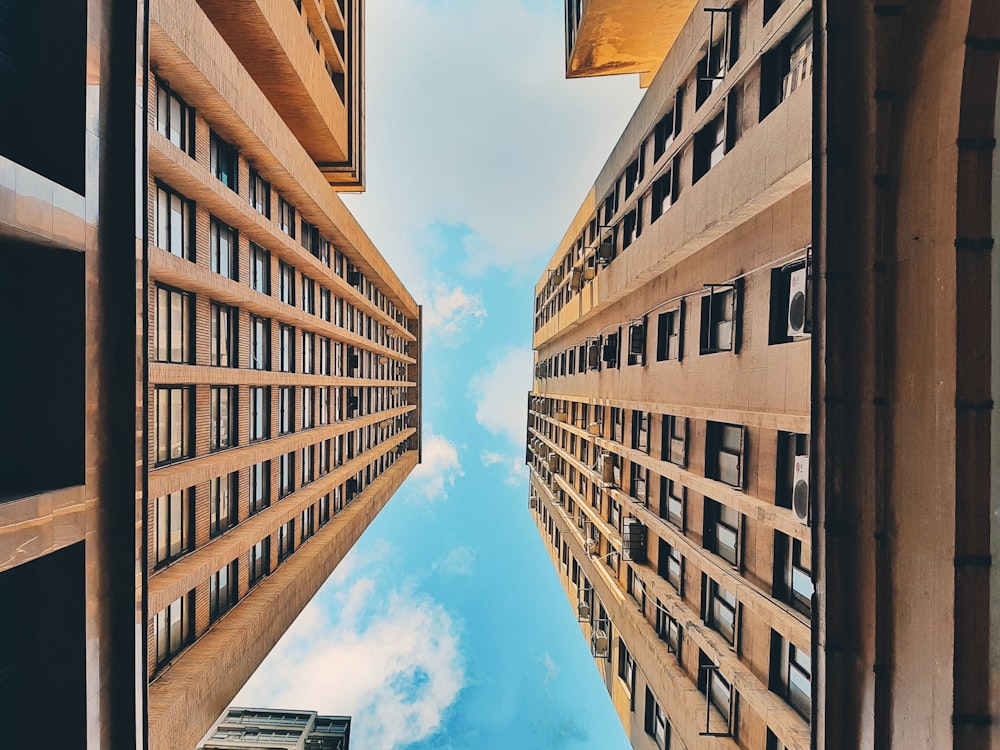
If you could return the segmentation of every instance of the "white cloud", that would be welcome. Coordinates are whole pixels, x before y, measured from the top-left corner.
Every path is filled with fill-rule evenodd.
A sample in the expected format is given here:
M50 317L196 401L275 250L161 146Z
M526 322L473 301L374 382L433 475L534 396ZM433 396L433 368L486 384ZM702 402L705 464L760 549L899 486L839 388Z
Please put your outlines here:
M484 467L498 466L504 469L506 475L504 479L504 483L510 486L519 486L528 475L528 471L522 457L518 455L510 456L506 456L496 452L490 451L486 451L481 454L480 459Z
M457 346L459 335L470 325L482 325L487 315L480 295L467 293L461 286L449 287L443 284L436 284L425 303L423 321L428 337L432 337L445 346Z
M538 659L544 670L544 680L545 684L550 685L558 678L560 671L558 666L552 658L550 654L546 652Z
M637 75L567 81L564 76L562 4L554 2L530 11L522 2L486 0L372 0L366 6L366 80L367 194L344 196L347 204L413 293L424 300L437 253L429 229L435 225L465 225L470 231L464 238L468 270L478 271L488 266L522 270L533 275L564 232L641 96Z
M447 497L447 487L453 487L456 477L463 475L456 446L445 438L432 432L429 426L425 430L422 442L422 461L409 475L407 483L416 486L419 492L429 500L442 499Z
M492 433L504 435L516 445L524 446L527 424L527 394L530 390L533 355L529 347L510 348L492 368L481 371L474 376L470 385L476 401L476 418L478 423Z
M477 556L477 551L463 546L451 549L441 560L432 563L432 570L455 575L469 576L473 575L473 565Z
M424 594L396 590L388 593L364 577L336 596L342 607L337 618L326 615L318 597L303 612L234 701L234 705L311 709L324 713L352 715L352 744L372 750L395 750L434 735L441 727L447 711L455 702L466 681L457 626L442 606Z

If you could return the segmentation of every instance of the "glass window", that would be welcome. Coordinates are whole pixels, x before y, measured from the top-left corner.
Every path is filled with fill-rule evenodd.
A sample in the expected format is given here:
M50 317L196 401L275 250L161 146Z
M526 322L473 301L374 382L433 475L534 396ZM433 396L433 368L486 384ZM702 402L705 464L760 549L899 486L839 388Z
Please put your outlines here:
M212 387L211 391L210 418L210 447L212 451L233 447L236 443L236 387L231 385L226 387Z
M170 89L169 84L158 78L157 82L157 96L156 119L157 131L175 145L190 155L194 155L194 110L186 105L183 99Z
M192 314L192 295L165 287L157 286L156 322L156 345L157 361L175 363L191 363L193 359L192 334L193 321Z
M265 440L270 437L270 386L256 386L250 388L250 441Z
M154 638L156 645L157 667L161 667L183 649L185 645L191 641L192 635L192 627L191 596L188 594L177 599L154 616Z
M211 536L216 536L226 531L237 523L237 498L238 474L234 472L224 476L214 478L210 485L210 530Z
M266 295L270 295L270 253L254 243L250 242L250 287L256 291Z
M270 537L266 537L254 545L249 552L249 584L251 587L255 585L270 572Z
M219 137L216 133L212 131L210 143L210 165L212 173L225 185L233 191L237 191L237 169L238 155L236 149Z
M314 373L314 350L315 336L312 332L302 331L302 371L305 375Z
M295 388L291 386L284 386L279 388L279 435L283 435L288 434L294 431L294 400Z
M162 185L158 185L156 207L154 220L155 226L154 234L156 246L176 256L190 260L194 260L192 251L193 247L192 237L194 223L192 203L176 192Z
M189 385L178 387L159 387L155 389L155 421L156 463L161 464L189 457L193 454L192 418L191 420L192 389Z
M266 370L270 368L270 346L271 324L270 319L255 316L251 316L250 327L251 340L250 355L250 368L256 370Z
M294 372L294 330L290 325L279 324L279 333L280 367L281 372Z
M279 227L284 233L293 238L295 237L295 208L289 203L279 194L278 199L278 205L279 209L278 220Z
M255 169L250 169L250 179L249 202L257 211L269 219L271 214L270 207L270 184L260 176L259 172Z
M249 511L251 515L269 506L270 496L270 485L271 477L270 460L252 465L250 469L250 486Z
M161 565L190 550L193 539L191 532L193 490L190 488L185 490L179 490L156 499L154 506L155 552L156 565Z
M212 217L210 225L211 270L235 281L237 277L237 267L236 258L237 246L236 231L232 228Z
M238 580L238 564L236 559L212 575L210 579L210 620L214 622L232 607L236 603L238 596L237 592Z
M293 267L281 261L279 263L279 297L282 302L291 305L295 305L295 272Z
M290 494L294 491L294 453L290 452L280 456L279 461L279 484L278 488L279 498L282 498Z
M237 310L234 308L212 302L210 310L211 322L210 360L212 366L231 367L237 366L235 329L236 331Z

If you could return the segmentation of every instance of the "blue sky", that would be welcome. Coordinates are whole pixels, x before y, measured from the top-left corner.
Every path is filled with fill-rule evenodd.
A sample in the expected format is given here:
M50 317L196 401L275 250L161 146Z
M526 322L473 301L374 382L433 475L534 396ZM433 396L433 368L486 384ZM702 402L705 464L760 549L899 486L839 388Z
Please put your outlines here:
M424 459L239 695L237 704L305 708L354 715L353 745L361 750L629 748L527 508L527 474L523 465L526 397L530 386L532 287L641 96L636 76L577 81L563 79L561 0L369 0L366 4L367 192L344 200L417 299L424 305Z

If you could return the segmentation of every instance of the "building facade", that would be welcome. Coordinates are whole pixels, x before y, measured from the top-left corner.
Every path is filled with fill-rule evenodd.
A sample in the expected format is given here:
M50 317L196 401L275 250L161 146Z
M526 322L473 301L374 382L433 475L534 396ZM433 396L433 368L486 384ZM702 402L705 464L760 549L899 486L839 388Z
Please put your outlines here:
M419 460L420 309L336 194L364 188L363 1L313 0L240 4L189 0L38 3L16 0L0 5L0 95L6 110L0 126L0 314L10 332L0 358L0 636L0 723L11 746L78 748L173 748L194 746ZM347 736L329 732L306 747L346 746ZM58 704L60 725L48 738L38 734Z
M715 3L569 3L566 64L578 75L615 72L614 56L587 67L586 47L609 52L603 35L620 10L622 28L659 30L659 59L650 48L638 72L646 93L536 286L534 329L535 371L529 402L530 507L626 732L634 748L807 749L811 742L814 583L809 488L811 315L807 300L812 281L812 22L810 2L740 0L721 11ZM636 56L623 41L617 56L634 63Z
M265 750L278 746L292 750L349 750L351 717L345 716L319 716L315 711L296 711L269 709L230 707L222 714L197 746L195 750L233 750L258 748Z
M136 451L146 470L142 505L145 561L144 676L148 681L149 748L194 747L419 460L419 308L335 193L361 188L362 59L362 0L263 0L235 7L227 1L155 0L149 6L149 67L146 79L146 275L143 281L145 376L138 383L145 415L145 438Z

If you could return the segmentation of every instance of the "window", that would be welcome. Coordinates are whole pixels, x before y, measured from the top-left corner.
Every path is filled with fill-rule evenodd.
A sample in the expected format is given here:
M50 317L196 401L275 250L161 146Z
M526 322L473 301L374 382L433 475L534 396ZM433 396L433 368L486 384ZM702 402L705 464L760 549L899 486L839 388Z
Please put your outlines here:
M308 252L313 255L318 257L320 254L320 247L321 243L318 229L302 217L300 220L300 232L299 236L301 246Z
M658 559L658 573L660 577L668 581L678 594L682 595L683 581L683 557L679 551L667 543L661 538L659 542Z
M611 439L616 442L620 443L624 443L624 409L617 407L611 407L611 416L612 428Z
M295 302L295 268L281 261L279 263L279 297L282 302L294 306Z
M769 689L783 698L801 715L809 722L811 715L811 660L808 652L797 647L772 629L771 636L771 651Z
M801 540L791 538L781 532L775 531L774 552L773 594L776 598L789 604L795 609L808 616L811 614L811 604L814 588L811 572L811 562L806 545Z
M741 563L740 557L741 553L739 542L741 536L742 522L742 515L736 510L713 500L706 498L704 502L704 520L703 539L705 548L714 552L734 566L739 567Z
M704 593L702 618L708 626L720 633L729 643L735 645L735 640L737 624L737 601L736 596L708 577L703 574L703 587Z
M250 169L250 178L249 202L257 211L269 219L271 214L270 205L270 184L260 176L259 172L255 169Z
M677 360L681 362L683 346L682 347L684 320L684 304L683 299L677 308L659 314L657 318L657 361Z
M154 505L155 553L156 566L162 565L190 550L193 539L191 528L193 513L193 488L179 490L157 498Z
M812 77L812 17L811 12L786 38L773 49L762 56L761 69L760 121L764 118L800 87L806 88L806 82Z
M325 386L319 388L319 403L320 407L319 422L320 426L324 426L330 424L330 396L331 390L329 386Z
M280 369L283 372L294 372L294 330L290 325L279 324L279 347Z
M644 506L648 505L648 469L632 461L631 466L630 496L635 499L638 503Z
M157 89L156 123L158 132L179 148L190 155L194 155L194 110L187 105L177 94L172 91L166 82L158 78L156 82Z
M294 489L294 453L290 452L279 456L279 483L278 488L279 498L283 498L292 493Z
M161 464L193 456L193 442L191 413L192 397L192 387L187 386L179 387L159 387L155 389L156 400L155 413L156 463Z
M708 421L707 428L705 476L737 488L743 488L744 476L745 427Z
M278 216L278 221L279 227L284 233L290 237L295 238L295 208L289 203L279 194L278 199L278 205L279 209Z
M157 185L157 199L155 215L155 230L156 246L178 257L193 260L192 250L194 245L192 239L194 223L193 207L190 201L174 191L162 185Z
M602 360L608 368L617 368L619 359L619 344L620 332L614 332L607 335L602 348Z
M649 431L650 413L634 410L632 412L632 448L649 454Z
M250 388L249 418L250 422L250 441L267 440L270 436L270 386L255 386Z
M656 222L673 204L679 194L678 184L679 176L678 164L679 160L679 155L673 161L670 167L665 170L653 183L651 191L651 202L650 219L651 223Z
M157 286L156 322L157 326L156 350L157 361L183 364L192 362L193 357L192 336L192 296L186 293L164 287Z
M670 726L663 711L648 687L645 688L645 702L644 725L645 732L653 738L656 747L660 750L670 750Z
M793 492L795 485L795 462L797 457L809 457L809 435L794 433L778 431L777 448L775 494L775 505L785 508L793 508Z
M210 146L210 167L212 172L221 182L232 190L237 192L237 167L238 157L236 149L222 139L213 131L211 135Z
M252 516L270 505L270 481L271 477L270 462L267 461L251 465L249 481L250 488L249 511Z
M236 387L231 385L226 387L211 387L210 447L212 451L233 447L236 443Z
M682 531L684 530L685 526L686 487L675 480L663 478L660 483L660 517L665 519Z
M252 587L258 583L266 576L270 573L270 537L266 537L254 545L249 552L249 586Z
M230 279L236 280L237 274L236 253L237 249L236 230L212 217L210 228L210 238L211 270Z
M663 606L661 602L657 599L656 606L656 631L659 638L666 643L668 653L673 653L679 662L681 657L682 635L682 628L678 620L669 613Z
M331 339L324 337L320 337L320 358L319 375L330 375L331 373L330 365L331 359Z
M715 89L719 87L725 75L727 66L724 56L724 39L711 45L706 55L699 61L697 69L696 109L701 107Z
M308 429L314 427L314 413L315 391L315 387L302 387L302 429Z
M311 505L300 513L300 543L303 543L315 533L315 506Z
M640 197L635 208L627 213L624 218L622 224L622 250L626 249L641 235L642 229L642 215L643 201Z
M237 312L235 308L212 302L210 310L211 321L210 364L214 366L229 367L236 367L238 363L236 352L236 328Z
M315 281L302 274L302 307L303 311L309 314L315 314Z
M270 295L270 253L254 243L250 242L250 287L256 291L266 295Z
M210 621L214 622L232 607L236 603L238 596L238 562L234 560L214 573L210 579Z
M301 476L301 482L300 486L304 486L311 483L314 479L314 469L315 445L302 447Z
M331 293L329 289L320 287L320 316L322 320L329 322L331 321Z
M250 356L250 368L256 370L266 370L270 368L270 345L271 323L269 319L251 315L250 320L250 333L251 337Z
M213 537L223 533L236 524L238 519L237 502L238 473L234 472L222 477L215 477L210 484L210 533Z
M699 668L698 689L705 695L711 706L715 708L721 715L724 723L724 731L713 730L711 734L727 736L731 734L733 714L734 698L729 681L725 679L710 656L701 650L699 656ZM708 723L707 732L712 723L710 717L706 717Z
M634 659L628 650L623 640L619 637L618 675L625 685L626 689L630 696L634 693L635 683L635 675L636 667Z
M688 429L689 418L672 415L663 415L661 433L661 460L668 461L681 467L686 467L686 461Z
M782 4L783 0L765 0L763 12L763 23L766 24Z
M721 161L726 152L726 139L725 112L722 112L694 135L694 144L692 184L697 183L704 175Z
M288 386L284 386L279 389L279 435L283 435L288 434L294 431L294 397L295 391L294 387Z
M314 374L314 352L315 336L312 332L302 331L302 372L305 374Z
M156 645L156 662L158 668L163 666L192 640L192 596L188 594L179 598L157 613L154 618L154 638Z
M634 321L630 324L628 334L628 348L627 363L629 366L638 364L641 365L646 365L646 341L647 319L645 316L640 320Z
M279 562L284 561L294 550L294 518L281 525L278 530L278 558Z
M738 287L734 285L711 286L710 293L701 298L701 339L700 354L707 354L724 351L738 351L738 339L737 324L740 312L739 305L740 296Z

